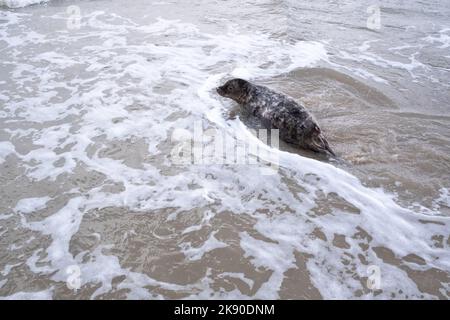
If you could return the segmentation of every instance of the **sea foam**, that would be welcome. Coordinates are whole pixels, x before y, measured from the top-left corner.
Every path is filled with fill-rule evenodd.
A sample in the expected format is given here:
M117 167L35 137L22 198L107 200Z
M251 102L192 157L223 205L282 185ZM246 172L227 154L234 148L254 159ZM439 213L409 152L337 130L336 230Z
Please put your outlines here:
M4 6L10 8L20 8L35 4L38 4L47 2L50 0L0 0L0 6Z

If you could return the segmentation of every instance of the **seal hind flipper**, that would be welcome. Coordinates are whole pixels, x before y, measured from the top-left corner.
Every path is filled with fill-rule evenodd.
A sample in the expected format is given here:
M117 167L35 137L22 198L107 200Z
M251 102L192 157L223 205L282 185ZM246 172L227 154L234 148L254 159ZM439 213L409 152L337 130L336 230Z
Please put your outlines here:
M328 142L322 134L318 134L318 135L314 137L307 143L307 147L313 151L318 152L327 152L331 154L332 156L336 157L336 155L329 145Z

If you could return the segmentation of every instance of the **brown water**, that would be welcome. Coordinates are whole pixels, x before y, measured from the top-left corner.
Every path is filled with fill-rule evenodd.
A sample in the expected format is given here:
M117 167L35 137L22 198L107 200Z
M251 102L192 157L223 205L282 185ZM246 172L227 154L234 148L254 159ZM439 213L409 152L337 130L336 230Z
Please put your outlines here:
M372 2L334 1L295 2L291 1L200 1L191 6L177 1L112 1L55 1L18 9L0 8L0 248L0 296L4 298L103 299L158 298L258 298L309 299L313 298L448 299L450 292L450 117L449 113L450 45L450 5L445 1L380 1L380 29L369 22ZM339 158L332 161L281 143L280 151L269 147L267 156L276 170L268 171L262 163L176 163L173 150L199 127L232 136L237 141L265 149L263 142L255 140L241 117L227 118L236 105L217 96L212 89L235 75L292 95L314 113ZM211 146L212 142L205 138L199 145Z

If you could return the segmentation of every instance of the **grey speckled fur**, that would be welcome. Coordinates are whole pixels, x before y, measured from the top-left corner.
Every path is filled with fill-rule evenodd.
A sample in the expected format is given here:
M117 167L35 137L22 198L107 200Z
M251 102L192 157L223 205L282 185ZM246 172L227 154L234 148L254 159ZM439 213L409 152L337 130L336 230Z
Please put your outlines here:
M285 141L316 152L326 152L335 155L322 133L320 128L316 121L303 105L298 103L292 98L288 96L272 90L264 86L255 85L245 80L239 79L228 80L223 86L216 88L219 95L232 99L237 102L248 112L260 119L267 128L272 128L279 129L280 138Z

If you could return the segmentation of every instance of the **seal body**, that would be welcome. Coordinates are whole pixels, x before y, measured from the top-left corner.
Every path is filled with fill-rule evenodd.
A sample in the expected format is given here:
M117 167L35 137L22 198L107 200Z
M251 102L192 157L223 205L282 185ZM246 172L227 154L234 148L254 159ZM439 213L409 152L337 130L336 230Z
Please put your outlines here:
M335 155L322 133L320 128L317 122L304 106L298 103L292 98L286 95L279 93L264 86L255 85L245 80L239 79L228 80L223 86L216 88L219 95L232 99L240 104L247 112L260 119L263 124L268 128L279 129L280 138L287 142L312 151L329 153L334 156Z

